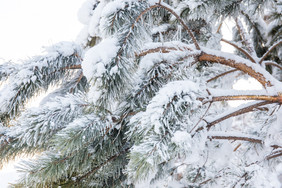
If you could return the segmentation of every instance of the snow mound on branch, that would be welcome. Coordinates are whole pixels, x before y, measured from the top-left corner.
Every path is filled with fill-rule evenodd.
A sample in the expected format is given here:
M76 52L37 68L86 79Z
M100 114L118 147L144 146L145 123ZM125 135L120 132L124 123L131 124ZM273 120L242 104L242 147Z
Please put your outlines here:
M81 23L86 25L88 24L93 13L94 6L97 2L97 0L87 0L87 1L83 3L83 4L79 10L77 15L79 20Z
M119 49L118 42L119 41L115 38L107 38L102 41L97 45L93 47L86 52L84 60L82 63L83 74L85 75L88 80L94 79L92 78L94 77L98 78L100 77L105 73L107 64L115 57Z
M184 80L180 81L175 81L168 84L160 90L156 96L152 99L151 103L147 106L147 110L143 113L140 113L131 119L131 123L139 119L142 125L140 126L151 126L153 125L155 133L159 134L161 130L163 127L162 123L163 123L162 117L163 117L167 107L173 102L175 96L179 96L183 95L181 100L183 100L188 103L189 103L189 106L190 110L198 108L201 104L200 101L197 101L197 93L200 93L200 89L199 85L191 81L187 80Z
M80 49L80 48L76 43L64 41L62 42L60 42L50 47L44 47L49 57L53 56L55 58L60 55L65 56L70 56Z

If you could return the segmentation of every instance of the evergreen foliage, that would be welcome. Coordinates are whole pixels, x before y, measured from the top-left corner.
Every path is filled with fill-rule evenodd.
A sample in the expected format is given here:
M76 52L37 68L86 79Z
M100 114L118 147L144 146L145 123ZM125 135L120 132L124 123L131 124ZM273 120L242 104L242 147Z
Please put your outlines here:
M78 44L65 42L49 47L45 56L35 57L19 65L8 62L0 65L0 165L18 156L27 155L34 158L21 162L19 169L22 173L22 177L14 187L274 187L278 185L276 167L281 164L282 148L282 112L281 108L282 100L282 34L281 24L282 0L276 0L147 0L87 0L79 12L79 19L86 26L79 36ZM235 91L232 86L236 80L251 77L258 81L264 89L249 91ZM45 92L51 87L58 87L41 102L40 107L27 109L26 105L33 97ZM233 41L227 41L221 33L223 22L234 22ZM247 100L251 101L232 109L227 103L231 100ZM236 48L234 53L222 52L221 41Z

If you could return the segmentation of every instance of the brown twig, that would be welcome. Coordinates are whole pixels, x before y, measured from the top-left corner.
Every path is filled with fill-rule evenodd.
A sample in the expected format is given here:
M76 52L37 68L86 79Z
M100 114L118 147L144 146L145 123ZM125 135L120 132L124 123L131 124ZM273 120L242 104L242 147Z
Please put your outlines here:
M248 59L254 63L256 63L256 62L249 53L242 48L241 48L237 45L231 42L224 39L221 39L221 41L226 43L234 47L244 54Z
M70 93L73 93L74 89L74 87L76 87L79 83L83 77L83 73L82 70L78 78L75 82L74 86L70 89Z
M224 17L222 16L220 23L217 29L216 33L219 33L222 26L223 25Z
M168 47L162 46L164 47L159 47L146 50L141 52L142 53L136 54L134 55L137 57L142 57L147 55L147 54L159 52L164 53L168 53L172 51L178 51L176 50L182 51L186 50L188 51L192 51L192 49L185 47L178 47L180 48L172 47Z
M282 150L277 150L279 151L276 151L267 156L266 159L268 160L278 157L282 156Z
M267 65L275 66L282 70L282 66L279 65L279 64L272 62L268 62L264 64Z
M163 5L164 4L158 3L160 4L156 4L160 7L166 10L175 16L176 18L181 24L188 33L190 36L197 50L200 50L200 48L197 41L192 32L189 28L180 17L177 13L168 7Z
M255 70L250 66L246 65L247 64L240 62L235 61L237 60L229 59L225 58L225 57L213 55L204 52L198 57L199 61L207 61L213 63L217 63L229 66L230 67L232 67L242 71L242 72L246 73L257 80L258 81L265 87L268 86L268 87L272 86L272 84L270 80L267 80L267 79L262 73L258 72Z
M207 83L217 79L228 74L238 71L237 69L233 69L228 71L227 71L216 76L206 81Z
M196 128L206 115L210 108L212 104L212 102L210 102L208 107L205 112L195 125L196 126L192 126L194 127L190 130L189 134L190 133Z
M260 139L253 138L241 136L235 136L231 135L227 136L223 136L211 135L213 136L208 136L208 140L209 139L213 140L211 139L227 140L234 140L247 141L261 144L264 142Z
M202 101L203 101L203 104L205 104L209 102L229 101L230 100L260 100L269 101L269 102L282 104L282 96L278 95L277 96L265 95L232 95L228 96L215 96L210 99L211 100L206 100L203 98L197 98Z
M224 116L214 120L212 122L206 123L208 124L204 127L200 127L195 131L198 132L202 130L206 127L208 129L209 129L213 126L229 118L233 117L250 112L254 110L256 108L260 106L267 105L267 104L271 104L273 102L268 101L264 101L262 102L256 103L240 109L228 114Z
M241 28L242 24L239 19L235 18L236 27L237 27L239 33L243 43L246 47L250 53L251 53L255 52L252 46L249 42L247 38L247 36L245 36L245 33L244 28Z
M277 47L277 46L282 44L282 40L281 40L277 42L260 58L259 64L261 64L264 60L270 53L271 51Z

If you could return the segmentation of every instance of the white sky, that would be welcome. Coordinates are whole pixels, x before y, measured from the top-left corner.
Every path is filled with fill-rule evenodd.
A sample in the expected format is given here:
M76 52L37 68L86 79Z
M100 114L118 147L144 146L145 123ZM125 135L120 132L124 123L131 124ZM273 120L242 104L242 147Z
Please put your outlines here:
M7 60L12 60L25 59L32 56L40 54L43 51L42 46L49 46L60 41L74 41L76 38L82 27L77 18L77 13L84 0L0 0L0 58Z
M42 46L49 46L61 41L75 41L76 37L79 33L83 26L83 25L78 22L77 15L78 10L84 1L85 0L0 0L0 62L11 60L14 61L27 59L29 57L37 55L43 52ZM13 182L18 178L12 163L4 169L0 171L0 187L5 188L8 186L8 182Z

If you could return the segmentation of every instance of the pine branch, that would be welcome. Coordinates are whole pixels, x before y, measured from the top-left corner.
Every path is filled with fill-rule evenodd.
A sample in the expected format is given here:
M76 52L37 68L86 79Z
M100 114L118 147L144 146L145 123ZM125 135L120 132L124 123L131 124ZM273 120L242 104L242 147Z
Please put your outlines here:
M124 45L128 42L126 41L130 39L129 38L133 33L134 29L136 25L142 17L144 15L153 9L157 7L158 7L157 3L156 5L151 6L142 11L137 17L132 24L129 29L127 33L122 42L120 49L118 51L116 58L116 62L118 62L118 58L123 54L124 50Z
M213 63L217 63L229 66L241 71L249 75L259 81L264 87L267 86L271 86L274 84L271 82L276 82L276 79L272 77L265 77L264 74L267 74L264 69L263 69L259 66L253 65L245 62L248 62L244 59L240 57L235 55L231 56L228 56L227 53L223 56L219 55L220 54L215 51L214 52L210 50L209 51L203 50L203 52L197 56L196 54L195 58L196 56L199 61L207 61ZM141 52L138 56L146 55L153 52L161 50L163 53L167 53L172 50L178 50L180 49L169 47L162 47L160 48L158 47ZM223 55L225 53L221 52L219 52ZM255 71L253 67L257 67ZM189 48L186 50L190 50Z
M104 159L120 151L120 147L122 147L121 138L113 144L112 141L113 137L120 136L110 133L109 126L106 120L101 120L92 114L90 115L84 116L77 119L71 123L64 129L57 133L53 141L53 148L50 152L46 153L34 162L25 164L24 165L23 171L28 173L27 177L21 181L29 185L34 185L42 184L49 185L53 182L62 182L69 181L67 177L74 177L79 178L79 174L83 174L89 170L98 166L103 163ZM108 173L103 171L100 175L105 179ZM41 180L39 182L33 180L35 179ZM83 179L87 177L85 176L80 178ZM106 134L108 137L104 138ZM125 158L121 159L125 161Z
M106 160L106 161L102 163L98 166L94 168L85 174L81 176L78 177L77 182L79 182L83 180L84 179L97 171L101 168L117 158L122 155L126 153L131 149L129 148L127 148L117 154L112 156Z
M0 103L1 108L0 115L1 120L8 125L9 121L19 115L21 111L21 107L25 105L26 101L37 94L41 90L45 90L52 84L67 76L67 69L76 68L80 61L75 55L80 51L79 47L71 43L60 43L52 47L52 48L46 56L37 57L27 62L20 66L19 71L9 80L9 84L5 85L4 91L9 93L9 95L2 96ZM64 47L70 48L74 51L66 53L64 51Z
M1 146L0 161L7 160L16 156L23 153L28 154L33 154L39 151L46 150L51 147L54 147L50 141L57 132L61 130L69 123L75 119L75 118L84 113L85 110L91 111L88 106L85 106L85 102L82 95L76 94L78 95L69 95L62 97L58 97L54 99L50 102L39 108L31 109L22 114L19 118L19 123L13 127L9 128L5 134L8 136L8 139L2 140L5 142L0 142Z

